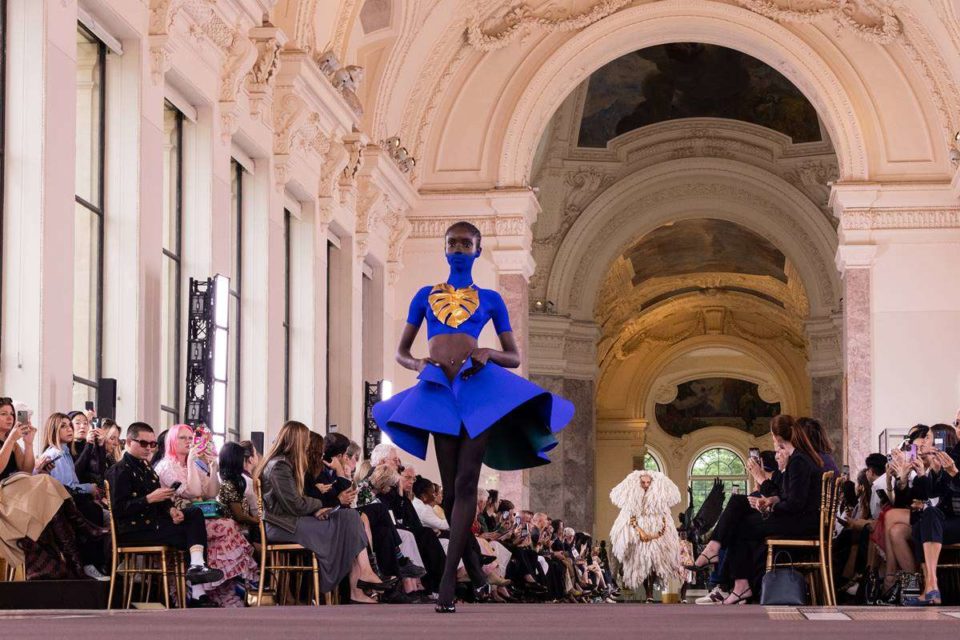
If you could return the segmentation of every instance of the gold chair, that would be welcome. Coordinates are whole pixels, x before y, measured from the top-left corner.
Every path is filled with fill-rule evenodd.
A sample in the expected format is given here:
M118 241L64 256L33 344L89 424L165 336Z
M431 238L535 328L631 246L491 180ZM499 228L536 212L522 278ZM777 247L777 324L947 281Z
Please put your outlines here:
M819 571L823 590L823 601L826 606L837 606L833 581L833 563L832 559L833 541L833 532L836 520L836 508L840 487L840 479L835 480L833 471L822 474L819 527L817 539L785 539L773 538L767 539L767 551L766 570L770 571L775 566L808 570L812 572ZM775 552L777 548L816 550L819 556L817 560L811 561L775 563ZM815 597L813 587L816 585L810 574L811 598Z
M260 563L260 573L256 606L261 606L264 596L264 590L268 573L273 578L274 590L277 600L284 584L283 578L289 578L289 574L295 574L298 578L294 591L298 591L301 584L299 578L306 573L312 574L312 601L315 606L320 606L319 566L315 553L297 543L268 543L265 526L262 516L264 512L261 481L258 477L254 482L254 487L258 508L261 515L259 526L261 546ZM323 594L325 604L332 604L332 598L330 593ZM299 563L293 563L294 558L299 559Z
M123 574L123 596L124 608L130 608L133 592L134 581L127 576L140 575L144 585L146 599L149 599L152 586L150 578L159 574L161 578L165 607L170 609L170 579L172 574L177 595L177 603L180 608L186 608L186 572L183 551L167 545L131 545L119 546L117 538L116 527L112 511L111 495L109 482L105 482L105 494L112 544L112 551L108 610L112 608L117 575ZM119 566L122 559L123 567Z

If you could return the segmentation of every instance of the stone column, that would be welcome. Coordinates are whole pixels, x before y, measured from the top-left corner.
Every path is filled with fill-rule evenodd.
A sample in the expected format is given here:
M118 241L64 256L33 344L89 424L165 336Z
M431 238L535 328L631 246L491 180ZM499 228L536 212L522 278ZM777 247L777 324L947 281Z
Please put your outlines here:
M26 403L34 411L33 424L42 428L42 421L48 413L72 406L73 304L75 202L74 204L76 119L63 114L72 114L76 104L76 34L78 13L76 2L51 3L28 0L12 0L7 3L7 27L7 53L7 88L14 97L6 102L6 145L3 246L2 360L0 364L4 394Z
M960 271L960 204L948 183L879 186L875 184L847 184L834 187L832 198L834 212L840 218L838 262L844 277L844 357L846 385L848 460L852 468L862 467L864 455L880 449L880 436L886 431L895 438L917 423L949 422L958 408L957 381L960 370L960 281L955 275Z
M531 509L546 512L555 517L561 517L577 528L588 531L593 529L596 515L595 478L596 444L595 411L596 350L597 327L591 323L574 321L567 317L537 313L530 315L530 379L546 389L573 402L576 410L573 420L560 434L558 446L550 453L551 464L529 470L529 500Z
M819 420L824 427L834 447L834 456L837 461L844 460L845 440L843 425L843 363L842 340L842 317L812 318L806 322L806 332L808 340L808 371L811 377L811 389L812 393L811 414Z

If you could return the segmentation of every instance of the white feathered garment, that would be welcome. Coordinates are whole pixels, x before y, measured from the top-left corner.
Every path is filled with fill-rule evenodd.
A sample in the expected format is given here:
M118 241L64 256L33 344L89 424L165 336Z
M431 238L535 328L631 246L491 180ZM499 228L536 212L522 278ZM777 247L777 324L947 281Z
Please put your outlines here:
M610 536L613 552L622 565L624 586L637 590L651 573L655 573L662 579L682 575L679 539L670 509L680 502L679 490L671 480L660 472L643 470L632 472L610 492L611 501L622 510L611 530ZM642 541L637 527L654 536L663 530L662 535L651 541ZM652 482L647 492L642 488L640 480L643 475L651 476ZM631 522L632 517L636 517L636 528Z

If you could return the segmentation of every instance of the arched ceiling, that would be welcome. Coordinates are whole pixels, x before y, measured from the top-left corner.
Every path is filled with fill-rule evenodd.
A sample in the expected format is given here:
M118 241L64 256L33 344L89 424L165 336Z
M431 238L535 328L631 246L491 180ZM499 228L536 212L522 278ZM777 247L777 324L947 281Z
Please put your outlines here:
M665 224L646 235L624 253L624 258L630 262L634 273L633 284L640 285L653 278L716 272L770 277L786 283L786 259L783 253L765 238L733 222L711 219L689 219Z
M816 110L806 97L783 75L762 61L730 48L690 42L659 45L639 50L613 60L591 74L580 118L578 147L604 147L615 137L647 125L681 118L708 117L745 121L778 131L797 143L820 141L822 137Z

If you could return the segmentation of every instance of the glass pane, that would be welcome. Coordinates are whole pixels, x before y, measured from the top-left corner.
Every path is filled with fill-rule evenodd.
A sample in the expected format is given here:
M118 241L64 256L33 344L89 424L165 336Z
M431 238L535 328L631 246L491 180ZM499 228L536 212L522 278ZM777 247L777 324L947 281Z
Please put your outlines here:
M179 195L181 186L180 167L179 133L182 125L182 120L179 116L179 112L168 104L164 111L164 133L163 216L163 248L172 253L179 254L179 220L180 200Z
M161 404L179 409L177 394L181 383L180 376L177 366L177 353L179 349L176 320L178 300L177 287L179 276L179 263L165 255L162 258L161 311Z
M644 458L644 469L648 470L657 471L661 471L660 467L655 458L651 454L647 453Z
M231 240L230 244L231 258L231 286L233 291L240 291L240 280L242 273L241 261L242 257L241 234L242 184L242 169L234 160L231 164L231 201L230 226Z
M96 365L96 356L98 352L97 335L97 310L100 305L98 280L99 228L101 218L80 204L76 204L75 240L73 269L74 278L73 333L74 338L73 357L73 374L95 381L97 376Z
M693 466L692 475L716 476L721 475L743 475L745 471L744 463L738 455L726 449L716 448L705 451L698 457Z
M237 436L240 432L240 428L238 412L239 386L239 375L240 335L238 330L239 300L236 296L230 295L230 317L229 321L231 344L228 355L228 377L226 411L226 422L228 433Z
M102 205L101 195L100 172L102 153L100 142L100 133L103 105L101 99L103 76L100 53L101 44L81 27L77 34L77 118L76 141L76 195L98 207Z
M71 410L83 410L87 401L96 402L96 389L83 383L73 382L72 397L73 395ZM37 419L35 416L34 420L35 424Z
M170 412L163 410L165 411L161 411L161 419L160 430L162 431L170 429L173 425L177 423L176 415Z

